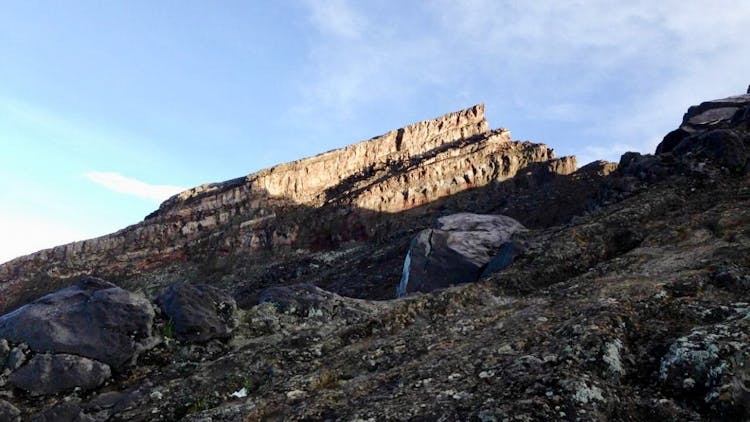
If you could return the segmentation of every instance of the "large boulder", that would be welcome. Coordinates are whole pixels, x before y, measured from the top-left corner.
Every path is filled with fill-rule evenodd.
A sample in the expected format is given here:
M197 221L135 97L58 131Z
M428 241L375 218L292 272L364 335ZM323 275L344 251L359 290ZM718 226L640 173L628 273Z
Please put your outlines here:
M158 297L156 301L162 311L170 320L176 337L180 340L195 342L203 342L213 339L225 339L231 337L232 331L237 324L236 315L237 308L235 300L227 293L214 287L203 284L193 284L182 282L177 282L167 287Z
M26 391L35 396L61 393L79 388L84 391L90 390L103 384L111 375L111 371L108 365L83 357L66 354L37 354L25 365L10 375L9 383L15 387Z
M155 312L148 300L97 278L85 277L70 287L47 295L10 313L0 317L0 337L16 343L26 343L34 352L41 353L47 352L66 353L90 358L103 362L117 370L132 364L141 352L154 346L159 342L151 333Z
M399 297L411 292L427 292L457 284L476 281L486 266L514 233L525 230L523 225L510 217L499 215L484 215L468 213L460 213L439 218L433 228L423 230L412 241L404 265L402 278L396 293Z

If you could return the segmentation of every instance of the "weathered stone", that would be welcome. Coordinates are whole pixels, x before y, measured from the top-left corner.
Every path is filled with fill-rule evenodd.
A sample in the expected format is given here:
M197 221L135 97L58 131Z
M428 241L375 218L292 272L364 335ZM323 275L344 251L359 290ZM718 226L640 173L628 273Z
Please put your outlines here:
M6 362L6 367L12 371L17 369L25 363L27 359L26 354L28 351L28 347L25 343L21 343L9 351Z
M734 172L744 172L748 162L748 151L743 141L734 131L725 129L717 129L706 132L697 134L683 139L679 144L675 146L672 152L677 156L684 156L689 153L698 158L707 158L712 160L716 163L729 169Z
M269 303L274 305L280 313L284 313L297 314L302 316L306 316L319 310L328 302L332 300L336 295L333 294L310 284L298 284L294 285L274 287L266 289L260 294L258 304Z
M233 298L226 293L214 287L203 284L194 284L179 282L168 286L159 296L156 301L162 311L172 322L177 339L196 342L207 341L211 339L225 339L231 337L231 333L236 324L236 304Z
M0 421L9 422L20 422L21 418L20 416L21 414L20 410L7 401L0 399Z
M452 285L475 281L480 276L485 265L489 263L503 244L509 240L512 234L526 229L519 223L510 217L495 215L483 215L467 213L461 213L439 218L433 228L422 231L413 240L404 263L403 276L397 290L397 297L416 291L427 292Z
M37 354L25 365L11 374L8 382L13 386L24 390L33 395L42 395L55 394L80 388L85 391L95 388L103 384L111 375L110 367L106 364L83 357L65 354Z
M655 153L660 154L671 152L681 141L690 135L690 133L681 128L679 128L665 135L662 141L657 147Z
M699 397L705 403L713 404L718 403L727 408L743 404L739 398L748 396L746 383L749 374L747 366L750 361L750 345L747 330L750 325L743 319L737 319L730 314L730 322L707 327L694 328L687 336L679 337L670 347L668 352L660 361L659 378L673 393ZM740 317L744 317L748 308L734 310L741 312Z
M717 100L707 101L695 106L690 107L684 116L680 129L688 133L692 134L714 129L724 129L738 125L746 117L748 109L750 109L750 94L746 94Z
M377 307L367 302L338 295L307 283L284 286L272 287L262 291L258 299L258 304L272 304L279 313L290 314L302 317L322 317L326 318L337 317L346 319L355 318L370 314Z
M98 419L84 413L82 409L77 405L72 403L61 403L34 416L31 422L94 422Z
M67 353L88 357L106 363L116 370L131 364L143 350L153 347L158 341L151 334L154 312L151 304L144 298L124 290L112 284L96 278L83 278L73 286L48 295L13 312L0 317L0 336L15 342L26 342L33 351L40 353L48 352Z
M9 344L8 344L7 340L3 339L0 339L0 373L5 367L6 363L10 350Z

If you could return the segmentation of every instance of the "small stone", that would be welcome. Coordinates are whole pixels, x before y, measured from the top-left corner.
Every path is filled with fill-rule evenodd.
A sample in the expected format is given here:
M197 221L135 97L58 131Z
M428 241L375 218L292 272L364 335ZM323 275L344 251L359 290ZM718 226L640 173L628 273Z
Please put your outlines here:
M229 396L239 398L244 398L248 396L247 389L244 387L239 390L234 392ZM289 397L289 393L287 393L287 397Z
M462 375L458 373L453 373L448 376L448 380L451 381L453 381L462 377Z
M296 401L300 400L306 396L306 392L302 390L292 390L286 393L287 400L288 399L291 401Z
M479 378L482 379L490 378L490 377L494 376L494 371L483 371L479 373Z
M7 368L13 371L17 369L23 365L27 361L26 354L28 347L26 344L23 343L13 348L8 355L6 364Z
M694 388L695 384L695 380L692 378L688 377L683 380L683 385L682 383L683 389L689 390Z

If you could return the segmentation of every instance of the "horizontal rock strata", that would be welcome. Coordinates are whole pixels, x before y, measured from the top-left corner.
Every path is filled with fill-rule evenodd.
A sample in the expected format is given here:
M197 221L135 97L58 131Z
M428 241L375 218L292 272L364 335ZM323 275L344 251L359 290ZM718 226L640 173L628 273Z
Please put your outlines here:
M183 192L166 201L142 222L106 236L64 245L19 258L0 266L0 312L11 309L22 303L65 285L69 279L86 274L123 278L177 262L204 261L207 256L252 255L265 251L326 248L350 240L365 240L377 234L379 224L390 215L416 208L461 191L508 179L532 163L548 162L551 172L566 174L576 171L574 157L555 159L553 150L542 144L511 141L509 132L504 129L489 131L482 104L464 110L402 128L354 145L278 166L227 182L203 185ZM336 222L336 233L320 233L332 222Z

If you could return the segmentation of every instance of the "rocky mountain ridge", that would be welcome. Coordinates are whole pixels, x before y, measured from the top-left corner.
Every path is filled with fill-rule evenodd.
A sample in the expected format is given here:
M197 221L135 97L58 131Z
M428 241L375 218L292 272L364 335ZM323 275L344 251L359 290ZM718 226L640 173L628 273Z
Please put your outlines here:
M71 286L32 301L0 317L0 420L75 421L438 420L703 421L744 421L750 419L750 300L750 93L689 108L679 128L666 136L655 154L625 153L618 164L595 162L573 172L556 171L569 160L528 161L511 177L441 197L423 205L391 213L348 207L368 183L359 175L336 194L330 204L284 204L273 221L276 229L290 219L301 222L296 241L318 249L296 249L283 245L228 260L209 254L221 242L199 241L185 249L191 258L129 273L114 284L92 277L58 281ZM407 251L415 257L408 282L440 282L436 286L392 300L397 284L408 267ZM447 269L479 274L464 284L448 287ZM189 208L190 198L164 205L165 215ZM404 169L384 164L374 179L389 186L387 169ZM322 242L318 234L341 235L339 241ZM197 205L214 193L188 195ZM319 223L313 235L302 228L311 221ZM397 180L409 171L392 173ZM524 148L507 140L504 145Z
M419 207L462 191L509 179L532 163L548 163L548 171L563 174L573 173L576 165L573 156L555 160L553 150L542 144L511 141L509 132L502 129L489 131L482 104L467 109L405 127L354 145L260 171L243 178L192 188L169 199L143 221L113 234L41 251L0 265L0 311L10 309L21 302L64 286L78 276L92 274L108 278L124 279L174 263L209 260L216 256L280 254L297 249L314 250L332 247L347 241L367 240L395 229L387 215ZM338 224L334 234L328 227L334 223Z

